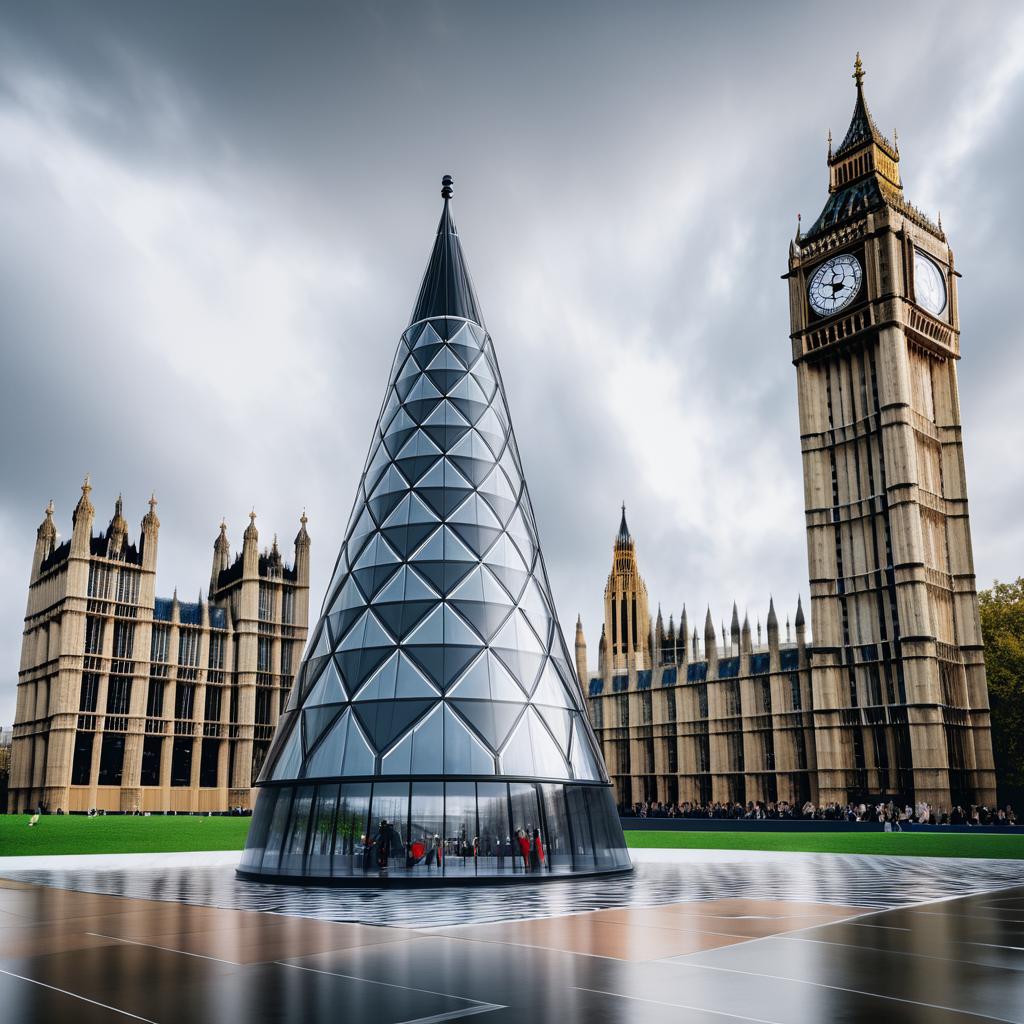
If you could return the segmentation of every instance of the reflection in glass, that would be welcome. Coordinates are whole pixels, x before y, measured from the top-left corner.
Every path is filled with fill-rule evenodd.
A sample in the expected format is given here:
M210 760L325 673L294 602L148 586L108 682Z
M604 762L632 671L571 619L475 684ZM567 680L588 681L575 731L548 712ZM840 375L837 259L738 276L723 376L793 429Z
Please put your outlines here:
M286 828L289 823L293 792L292 788L283 788L281 792L275 807L267 839L265 853L261 867L263 871L277 872L281 850L286 834Z
M540 861L536 840L544 841L540 830L541 822L536 785L531 783L510 783L510 805L513 830L513 844L516 868L525 871L536 871L540 869Z
M306 869L311 874L329 874L330 870L332 848L334 840L335 824L334 820L339 790L339 786L335 784L318 787L309 832L309 850Z
M342 786L338 804L333 854L333 873L339 875L351 874L368 866L367 848L368 816L370 801L370 783L353 783Z
M286 843L283 849L279 869L282 874L302 873L304 856L313 796L314 786L303 786L296 790L291 815L291 825Z
M373 789L368 838L373 844L373 858L372 866L382 872L387 871L393 866L399 870L404 868L408 831L409 795L409 782L396 783L377 783Z
M474 874L476 870L478 835L475 783L471 782L446 783L445 822L445 874L458 873Z
M409 834L408 868L417 874L439 874L444 866L443 838L444 834L444 810L443 782L413 782Z
M508 799L508 787L506 783L482 783L477 784L478 798L480 852L479 857L480 873L499 874L512 870L511 828L509 822Z
M564 787L556 784L542 784L540 788L546 827L545 848L547 856L547 866L550 871L572 870L572 852Z
M259 870L264 857L265 846L278 794L290 791L276 788L262 790L256 802L245 848L240 863L243 868Z

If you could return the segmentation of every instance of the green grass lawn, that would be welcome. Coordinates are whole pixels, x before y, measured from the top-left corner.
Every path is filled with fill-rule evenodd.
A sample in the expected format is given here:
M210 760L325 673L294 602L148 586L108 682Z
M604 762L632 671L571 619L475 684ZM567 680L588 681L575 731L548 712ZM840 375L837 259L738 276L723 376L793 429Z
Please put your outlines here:
M80 816L43 816L35 827L29 828L27 815L0 815L0 857L64 854L241 850L251 821L249 817L209 817L187 816L161 817L111 816L91 818ZM840 833L714 832L627 831L627 845L636 848L728 849L982 858L1024 859L1024 835Z
M636 848L665 848L753 850L974 858L1024 859L1024 834L1008 835L945 833L899 833L867 832L861 833L699 832L626 831L628 846Z
M98 817L45 815L30 829L28 815L0 815L0 857L39 855L238 850L243 848L251 817L152 816L110 816Z

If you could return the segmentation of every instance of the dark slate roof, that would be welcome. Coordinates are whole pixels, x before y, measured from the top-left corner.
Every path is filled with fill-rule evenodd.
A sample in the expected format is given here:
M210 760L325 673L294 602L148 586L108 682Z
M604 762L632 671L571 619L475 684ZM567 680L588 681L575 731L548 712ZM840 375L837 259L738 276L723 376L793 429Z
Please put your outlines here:
M484 326L482 314L450 209L449 201L446 197L434 245L410 320L410 324L432 317L446 315L464 318Z
M875 123L865 100L862 87L858 86L855 107L847 133L839 147L835 150L834 158L839 158L856 148L870 141L876 142L892 159L898 159L898 155L894 146L881 132Z
M622 513L618 533L616 538L619 543L628 543L631 539L629 529L626 521L625 508L625 504L622 505Z

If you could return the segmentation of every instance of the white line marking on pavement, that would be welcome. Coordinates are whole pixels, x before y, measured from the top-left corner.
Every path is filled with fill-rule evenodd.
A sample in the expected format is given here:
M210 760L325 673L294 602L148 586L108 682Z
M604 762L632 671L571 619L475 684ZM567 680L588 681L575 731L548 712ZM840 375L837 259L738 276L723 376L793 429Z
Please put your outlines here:
M438 1021L450 1019L461 1014L489 1012L493 1010L504 1009L504 1005L487 1003L483 1001L457 995L387 982L309 967L284 961L273 961L278 965L348 980L428 994L473 1004L469 1009L417 1019L405 1024L425 1024L430 1021Z
M880 993L876 991L855 989L797 978L689 962L683 959L673 960L662 959L648 962L668 966L678 966L730 973L781 981L790 984L804 985L859 995L869 999L874 998L955 1013L980 1019L999 1022L999 1024L1019 1024L1019 1022L969 1010L937 1004L933 1004Z
M622 999L675 1008L686 1009L709 1014L726 1017L737 1020L747 1021L753 1024L780 1024L776 1021L769 1021L765 1019L746 1016L694 1005L674 1003L643 997L639 997L610 991L593 989L574 986L574 990L604 995Z
M144 1024L157 1024L155 1022L130 1012L89 998L74 992L63 989L29 977L23 976L7 970L0 968L0 973L33 984L55 991L68 996L114 1012L133 1019L144 1022Z
M95 937L99 937L122 943L130 944L186 956L205 959L238 967L246 966L240 963L211 956L153 944L100 933L86 932L85 934Z

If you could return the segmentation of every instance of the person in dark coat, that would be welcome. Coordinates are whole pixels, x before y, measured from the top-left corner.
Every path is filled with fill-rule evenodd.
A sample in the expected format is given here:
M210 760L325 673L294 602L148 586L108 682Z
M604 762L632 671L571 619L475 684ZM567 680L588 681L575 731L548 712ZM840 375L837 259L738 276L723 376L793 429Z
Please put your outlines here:
M387 871L394 835L394 829L386 819L382 819L379 826L375 842L378 866L381 871Z

